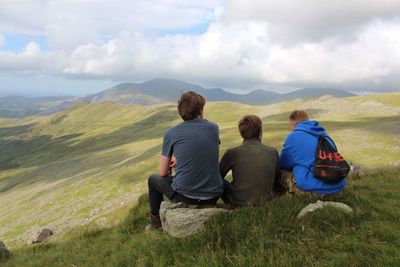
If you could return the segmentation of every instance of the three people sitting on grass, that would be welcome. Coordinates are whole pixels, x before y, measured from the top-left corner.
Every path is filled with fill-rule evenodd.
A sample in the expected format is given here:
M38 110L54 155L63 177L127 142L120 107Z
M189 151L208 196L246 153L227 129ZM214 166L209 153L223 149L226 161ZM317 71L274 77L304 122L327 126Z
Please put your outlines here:
M215 205L220 196L224 202L236 206L253 206L261 204L286 190L290 192L297 190L306 191L318 194L330 194L342 191L346 183L345 179L336 184L327 184L315 178L312 171L318 136L327 136L325 130L315 121L309 120L307 113L303 111L296 111L291 114L289 120L292 131L286 139L280 157L275 149L266 145L262 144L262 122L260 118L254 115L249 115L242 118L239 123L239 131L243 139L243 144L227 150L219 163L219 127L214 123L203 119L205 101L204 97L194 92L190 91L181 95L178 104L178 110L183 122L169 129L164 135L159 172L148 177L149 199L151 212L150 217L150 224L146 227L146 231L151 231L161 227L159 212L164 195L172 201L200 205ZM223 178L232 170L232 182L230 183ZM281 168L290 172L281 176ZM175 176L172 176L172 168L175 168Z

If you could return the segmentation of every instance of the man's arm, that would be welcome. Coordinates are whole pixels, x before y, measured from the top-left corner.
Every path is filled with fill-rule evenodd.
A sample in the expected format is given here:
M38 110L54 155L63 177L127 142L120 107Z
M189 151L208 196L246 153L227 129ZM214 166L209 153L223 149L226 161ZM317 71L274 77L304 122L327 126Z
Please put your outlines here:
M162 156L161 156L159 168L159 172L160 176L168 176L169 174L170 165L171 159L170 157Z
M225 177L227 173L231 170L232 166L232 163L230 158L230 154L231 154L229 149L228 149L223 156L219 164L220 173L223 179Z
M293 167L294 167L294 163L291 156L292 146L292 141L293 143L292 137L290 134L286 139L284 143L283 147L280 154L280 167L285 170L292 171Z
M282 183L282 175L281 168L279 162L280 158L278 152L276 152L277 160L276 168L275 171L274 184L273 189L274 193L280 194L281 193L285 192L285 190Z
M171 130L168 130L164 136L160 162L159 169L159 174L162 176L167 176L172 175L172 168L175 167L176 161L175 156L173 156L173 138L171 132Z

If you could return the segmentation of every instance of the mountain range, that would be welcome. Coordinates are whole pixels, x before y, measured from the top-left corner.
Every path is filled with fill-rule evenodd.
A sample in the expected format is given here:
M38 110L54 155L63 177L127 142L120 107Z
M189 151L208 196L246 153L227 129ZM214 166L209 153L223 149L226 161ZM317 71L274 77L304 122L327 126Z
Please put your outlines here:
M282 94L263 90L256 90L246 94L239 94L228 92L221 88L217 88L207 89L197 85L178 80L157 78L143 83L122 83L101 92L81 97L26 98L22 97L6 97L0 98L0 117L21 117L38 114L43 115L51 114L65 109L82 102L91 104L101 102L111 102L119 104L127 104L150 105L165 102L174 102L178 99L182 92L189 91L194 91L204 96L207 101L221 101L238 102L251 105L263 105L281 102L299 98L317 97L323 95L332 95L336 97L349 97L355 95L344 90L320 88L305 88L287 93Z

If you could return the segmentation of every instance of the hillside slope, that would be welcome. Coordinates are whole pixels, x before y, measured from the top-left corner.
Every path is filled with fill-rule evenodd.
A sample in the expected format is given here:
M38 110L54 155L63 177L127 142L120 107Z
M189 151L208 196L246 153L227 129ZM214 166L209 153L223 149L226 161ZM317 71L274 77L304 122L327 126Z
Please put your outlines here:
M123 222L111 228L98 228L91 226L77 230L58 244L47 244L17 250L3 266L364 266L397 266L400 261L400 251L399 210L400 200L397 196L400 192L400 169L385 171L369 175L360 180L352 180L344 195L336 200L349 204L354 208L354 213L350 215L330 209L315 212L300 220L295 217L301 209L313 200L299 198L288 195L267 203L263 207L239 209L230 214L219 215L208 222L204 231L189 238L179 239L170 237L161 231L149 234L142 233L147 221L148 208L146 195L142 197L137 205L133 207Z
M119 223L129 212L130 207L146 189L146 178L157 169L163 133L170 127L180 121L175 104L163 104L152 106L121 106L109 103L98 103L93 105L81 104L56 114L42 117L31 117L20 120L0 119L0 195L0 239L13 249L23 246L37 230L43 227L51 227L55 229L54 241L64 238L67 233L78 226L91 225L99 228L108 227ZM237 128L237 122L244 114L257 114L263 118L264 126L263 142L280 149L288 131L287 116L294 108L303 108L309 111L312 117L318 119L335 140L344 157L371 168L394 168L400 164L400 127L398 123L400 116L400 106L392 104L400 102L400 94L391 94L374 98L360 97L341 99L330 97L315 98L305 101L297 100L266 106L251 106L230 102L215 102L206 104L205 117L219 123L220 129L221 146L220 157L226 149L242 143Z

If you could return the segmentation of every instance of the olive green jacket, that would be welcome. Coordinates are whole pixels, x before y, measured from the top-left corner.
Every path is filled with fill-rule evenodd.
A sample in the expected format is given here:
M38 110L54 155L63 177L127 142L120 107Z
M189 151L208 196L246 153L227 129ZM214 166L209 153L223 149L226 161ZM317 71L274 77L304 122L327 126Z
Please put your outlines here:
M232 181L229 186L228 197L232 204L236 206L259 205L270 199L274 196L274 187L279 181L281 175L279 163L279 155L276 149L265 145L257 138L253 138L244 141L240 146L227 150L223 156L219 165L221 176L225 177L229 171L232 171Z

